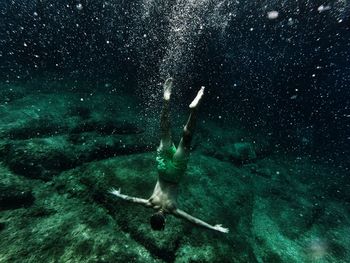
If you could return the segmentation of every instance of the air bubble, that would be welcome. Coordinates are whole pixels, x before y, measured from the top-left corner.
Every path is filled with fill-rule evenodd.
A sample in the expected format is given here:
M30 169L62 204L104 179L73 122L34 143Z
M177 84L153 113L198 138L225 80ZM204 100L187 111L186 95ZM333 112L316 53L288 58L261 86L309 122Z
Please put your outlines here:
M76 6L76 7L79 11L83 9L83 7L81 3L78 3Z
M275 11L271 11L267 13L267 15L268 19L272 20L278 18L279 14L279 12L274 10Z

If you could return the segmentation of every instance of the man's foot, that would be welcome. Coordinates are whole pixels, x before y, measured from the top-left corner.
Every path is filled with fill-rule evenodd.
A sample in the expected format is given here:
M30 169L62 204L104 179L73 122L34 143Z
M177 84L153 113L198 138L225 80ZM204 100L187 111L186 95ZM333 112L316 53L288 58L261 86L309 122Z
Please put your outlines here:
M193 100L189 106L189 108L193 109L197 107L204 93L204 91L205 87L203 85L199 91L198 91L197 95L194 100Z
M173 80L172 78L168 78L165 82L163 86L164 90L164 100L170 100L170 97L173 84Z

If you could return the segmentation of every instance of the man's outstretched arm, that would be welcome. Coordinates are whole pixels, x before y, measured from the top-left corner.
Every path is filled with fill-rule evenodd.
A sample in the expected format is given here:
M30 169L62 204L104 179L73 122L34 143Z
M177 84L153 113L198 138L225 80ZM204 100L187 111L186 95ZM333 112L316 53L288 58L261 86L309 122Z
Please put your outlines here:
M120 188L117 190L113 188L110 191L109 189L109 193L114 195L124 200L135 203L141 204L147 206L151 206L151 202L150 204L149 200L135 197L132 197L127 195L121 194L120 189Z
M208 228L209 229L218 231L224 233L228 233L230 229L222 227L220 224L213 226L199 219L194 217L179 209L177 209L173 211L173 214L178 217L183 218L197 225Z

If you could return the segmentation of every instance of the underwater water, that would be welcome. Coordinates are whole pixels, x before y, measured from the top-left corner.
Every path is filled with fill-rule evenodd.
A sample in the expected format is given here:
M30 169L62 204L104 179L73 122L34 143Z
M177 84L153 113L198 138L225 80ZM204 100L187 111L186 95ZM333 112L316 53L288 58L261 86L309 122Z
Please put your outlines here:
M252 1L242 0L107 0L103 1L73 0L4 0L0 5L0 262L283 262L350 262L350 3L346 0L321 1L317 0ZM146 200L151 196L160 174L158 145L162 134L160 126L163 108L163 84L170 76L174 81L169 107L172 135L176 148L182 137L191 144L187 170L176 183L162 179L160 200L177 201L176 207L208 223L209 229L192 222L168 208L164 231L154 231L150 225L151 209L109 194L110 188L121 189L121 193ZM196 113L196 126L191 139L182 131L191 111ZM199 89L204 86L204 94L197 111L188 107ZM230 230L227 234L209 227L218 224Z

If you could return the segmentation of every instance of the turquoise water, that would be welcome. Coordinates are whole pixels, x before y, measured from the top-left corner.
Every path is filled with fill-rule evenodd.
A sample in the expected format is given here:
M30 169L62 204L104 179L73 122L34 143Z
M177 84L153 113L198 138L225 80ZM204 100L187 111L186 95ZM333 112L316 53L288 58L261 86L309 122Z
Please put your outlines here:
M350 215L349 142L350 136L349 87L349 4L341 1L265 1L261 2L220 0L181 1L59 1L27 1L0 2L0 170L0 262L350 262ZM179 148L185 125L191 112L189 106L200 87L205 86L204 94L197 111L196 126L192 133L187 170L177 185L160 180L160 191L153 191L158 180L156 153L162 133L160 128L163 105L163 85L168 76L174 79L169 107L169 117L173 144ZM164 231L151 230L150 219L154 203L144 206L123 200L109 193L111 188L120 189L122 194L147 200L155 193L157 198L170 202ZM175 213L174 207L209 224L199 223ZM212 228L218 223L230 231L226 234Z

